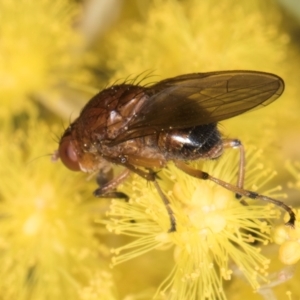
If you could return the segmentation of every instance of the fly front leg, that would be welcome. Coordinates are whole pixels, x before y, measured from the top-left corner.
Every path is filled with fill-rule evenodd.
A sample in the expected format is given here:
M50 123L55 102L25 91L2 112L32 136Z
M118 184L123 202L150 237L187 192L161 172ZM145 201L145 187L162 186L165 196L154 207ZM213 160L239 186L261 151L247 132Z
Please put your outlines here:
M94 196L101 198L118 198L122 199L129 200L129 197L124 193L116 191L117 186L119 185L127 179L131 172L137 173L138 175L149 181L155 181L155 172L147 172L143 171L132 165L126 162L122 164L126 169L113 179L112 169L111 168L103 170L100 170L97 176L96 180L99 186L99 188L94 191ZM120 164L119 160L113 158L105 157L106 160L112 163L121 165Z
M112 166L107 167L109 168L104 168L100 169L96 177L96 181L100 188L101 187L103 186L112 180L114 176L114 174Z
M99 188L94 191L94 196L100 198L117 198L124 199L127 201L129 198L125 193L119 192L115 190L119 184L120 184L127 179L127 178L130 174L130 170L126 169L124 171L120 173L116 178L110 179L108 179L112 177L110 173L104 174L104 173L100 171L97 177L97 182L99 186Z
M214 177L207 173L193 168L181 161L174 161L175 165L181 170L190 176L204 180L208 180L212 181L228 190L229 190L239 195L252 199L256 199L275 204L275 205L280 207L288 213L290 217L289 221L285 224L288 226L294 227L296 219L295 213L293 212L291 208L282 202L267 196L262 195L239 187L223 181L219 179Z
M114 191L115 188L121 183L129 176L132 171L137 174L146 180L153 182L154 185L165 206L169 216L171 225L168 232L172 232L176 231L176 220L173 212L170 206L170 202L161 189L157 181L157 176L155 172L151 170L145 171L126 162L122 164L126 169L123 172L113 179L107 182L96 190L94 192L95 197L108 198L122 198L128 200L129 197L125 194L121 192ZM106 178L101 172L98 178L98 183L103 183ZM110 159L108 159L112 162L116 163L117 161Z

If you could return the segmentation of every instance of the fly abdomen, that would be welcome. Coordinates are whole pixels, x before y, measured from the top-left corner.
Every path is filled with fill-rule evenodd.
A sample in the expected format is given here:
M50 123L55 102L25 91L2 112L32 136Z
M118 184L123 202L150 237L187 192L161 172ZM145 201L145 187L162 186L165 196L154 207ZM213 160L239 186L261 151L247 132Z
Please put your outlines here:
M158 143L160 150L165 151L166 157L168 159L185 159L192 160L200 158L215 158L219 156L222 152L221 141L221 136L216 123L211 123L213 124L208 124L196 126L191 128L181 129L177 129L171 130L167 132L163 132L159 134Z

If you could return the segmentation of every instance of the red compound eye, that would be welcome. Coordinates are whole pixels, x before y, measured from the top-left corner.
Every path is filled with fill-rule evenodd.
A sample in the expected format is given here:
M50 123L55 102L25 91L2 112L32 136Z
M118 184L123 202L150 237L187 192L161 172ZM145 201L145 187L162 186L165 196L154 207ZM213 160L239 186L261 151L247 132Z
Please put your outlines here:
M72 143L71 142L71 137L68 135L62 138L59 146L58 153L59 151L59 156L64 165L69 169L73 171L80 171L80 167L78 162L78 158L74 147Z

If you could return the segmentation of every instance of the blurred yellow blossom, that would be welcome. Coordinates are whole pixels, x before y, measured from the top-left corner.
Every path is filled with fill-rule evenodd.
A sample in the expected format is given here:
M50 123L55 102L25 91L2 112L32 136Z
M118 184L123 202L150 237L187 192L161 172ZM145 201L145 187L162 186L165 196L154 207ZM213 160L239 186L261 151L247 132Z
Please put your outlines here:
M76 19L79 13L79 5L66 0L58 1L43 0L39 1L19 0L21 1L4 0L0 2L0 10L1 14L0 23L1 40L0 49L0 89L1 105L0 118L8 118L10 114L18 114L25 111L31 111L32 114L37 108L33 105L32 99L40 92L45 89L62 84L72 74L84 73L82 65L84 53L80 52L81 38L74 28ZM49 103L54 99L48 99Z
M280 245L279 252L279 258L283 263L287 265L291 265L295 264L299 261L300 257L300 229L299 210L297 210L297 220L295 224L295 228L291 228L280 225L276 226L274 230L273 236L274 242ZM289 183L290 188L295 188L300 190L299 177L300 179L300 165L297 161L293 163L289 161L286 165L287 168L294 177L296 181L292 183ZM286 219L288 218L286 215Z
M1 299L82 299L86 300L95 299L115 299L113 280L106 263L104 262L105 252L101 251L103 257L101 260L100 242L95 238L93 229L91 225L94 209L101 213L101 206L92 206L88 200L91 196L82 177L72 176L60 165L51 164L49 155L43 156L50 147L45 145L45 141L52 142L51 129L43 124L31 121L29 125L24 123L22 129L4 128L0 133L0 162L8 162L2 164L0 170L1 183L0 188L0 281Z
M130 74L137 74L145 70L154 70L155 74L164 77L169 77L179 74L194 72L203 72L226 69L251 69L266 70L283 75L282 63L286 56L286 50L290 37L279 30L281 16L274 2L268 0L263 3L258 0L237 2L233 0L228 0L216 3L212 0L203 1L193 0L184 1L170 0L154 0L150 4L145 1L137 1L141 16L135 13L134 18L124 20L110 32L104 40L99 43L99 52L106 53L105 64L109 70L114 72L112 82ZM130 5L124 8L131 9ZM98 56L101 60L105 58Z

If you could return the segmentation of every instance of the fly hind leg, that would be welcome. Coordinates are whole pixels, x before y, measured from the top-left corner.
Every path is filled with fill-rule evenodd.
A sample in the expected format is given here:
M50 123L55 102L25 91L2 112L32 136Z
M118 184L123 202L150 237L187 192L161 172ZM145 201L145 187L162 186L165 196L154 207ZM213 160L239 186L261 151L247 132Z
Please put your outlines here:
M245 166L246 162L245 155L245 150L243 145L241 141L237 139L224 139L223 142L223 147L226 148L234 149L238 148L239 150L239 159L237 179L237 187L243 189L245 177ZM242 199L242 194L236 193L235 195L237 199ZM244 205L248 205L246 201L242 200L240 200L240 203Z
M228 190L229 190L239 195L252 199L256 199L275 204L275 205L280 207L288 213L290 217L289 221L285 224L288 226L294 227L296 219L295 213L293 212L291 208L282 202L267 196L262 195L239 187L223 181L217 178L216 178L205 172L192 168L183 162L181 161L174 161L175 165L181 170L190 176L204 180L208 180L212 181Z

